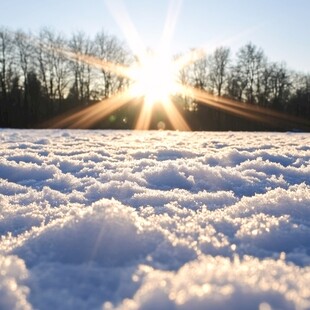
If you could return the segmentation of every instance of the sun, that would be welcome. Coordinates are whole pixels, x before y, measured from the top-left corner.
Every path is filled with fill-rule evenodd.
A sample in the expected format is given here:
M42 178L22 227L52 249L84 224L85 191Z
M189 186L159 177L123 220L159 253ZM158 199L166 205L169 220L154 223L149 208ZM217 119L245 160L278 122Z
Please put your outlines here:
M166 55L153 52L149 52L139 59L136 64L132 66L131 73L131 77L133 82L130 88L131 92L134 97L143 97L145 105L152 106L156 104L164 104L170 101L171 97L178 92L179 86L177 80L177 69L175 63Z

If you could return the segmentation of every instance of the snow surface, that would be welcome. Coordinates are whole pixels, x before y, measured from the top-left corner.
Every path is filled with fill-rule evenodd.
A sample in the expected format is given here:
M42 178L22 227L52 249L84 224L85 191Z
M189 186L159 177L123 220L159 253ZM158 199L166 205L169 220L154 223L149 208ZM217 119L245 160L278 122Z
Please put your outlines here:
M233 309L310 309L310 134L296 133L242 133L99 131L41 130L0 130L0 309Z

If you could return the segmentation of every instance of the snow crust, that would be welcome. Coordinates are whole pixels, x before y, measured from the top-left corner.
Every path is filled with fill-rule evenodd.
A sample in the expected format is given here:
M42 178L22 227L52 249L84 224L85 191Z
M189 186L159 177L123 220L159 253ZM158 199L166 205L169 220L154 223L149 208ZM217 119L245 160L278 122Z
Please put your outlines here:
M298 133L252 133L101 131L38 130L0 130L0 309L229 309L310 309L310 134Z

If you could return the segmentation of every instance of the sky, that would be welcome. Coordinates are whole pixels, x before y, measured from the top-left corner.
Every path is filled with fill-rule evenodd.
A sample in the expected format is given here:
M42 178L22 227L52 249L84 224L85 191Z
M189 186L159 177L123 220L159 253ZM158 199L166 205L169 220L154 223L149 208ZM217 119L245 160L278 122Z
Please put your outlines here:
M171 43L171 54L186 53L191 48L198 48L203 47L209 49L222 45L231 47L233 53L237 52L239 48L249 42L261 47L271 61L285 62L288 68L303 72L310 73L310 21L309 17L310 7L310 0L220 0L159 0L153 1L147 0L42 0L1 0L0 5L0 25L13 29L22 29L37 32L43 27L50 27L67 35L71 34L76 31L83 31L92 36L102 30L117 37L121 40L126 41L125 31L131 27L124 20L130 20L147 48L156 48L160 43L167 16L176 21Z

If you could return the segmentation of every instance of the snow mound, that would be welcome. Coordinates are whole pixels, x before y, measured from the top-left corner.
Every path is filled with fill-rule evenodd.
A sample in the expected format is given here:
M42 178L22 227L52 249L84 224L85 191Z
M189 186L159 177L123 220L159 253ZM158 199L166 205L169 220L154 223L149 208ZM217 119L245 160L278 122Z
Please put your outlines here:
M84 209L77 209L73 210L66 216L47 225L34 230L21 241L22 245L16 248L13 252L24 259L29 267L34 266L38 260L41 262L55 262L65 264L85 264L94 262L104 267L118 267L125 266L151 252L160 240L160 234L155 231L150 224L136 214L135 210L124 206L115 201L104 201L98 202L92 206Z
M230 309L306 309L310 307L309 297L310 293L307 285L310 274L310 268L301 269L293 265L285 265L283 254L279 260L266 259L261 261L252 257L244 257L241 262L237 256L232 262L229 258L204 256L193 262L186 264L176 272L154 270L147 266L141 266L133 276L134 280L143 282L132 299L126 299L119 305L113 308L113 304L108 302L104 305L104 309L124 309L129 310L144 309L227 309L228 304Z
M25 310L32 309L31 305L28 303L27 299L29 292L29 288L26 286L25 281L28 276L28 272L24 262L20 259L15 256L4 256L0 255L0 309L5 310L9 310L13 309L20 310Z

